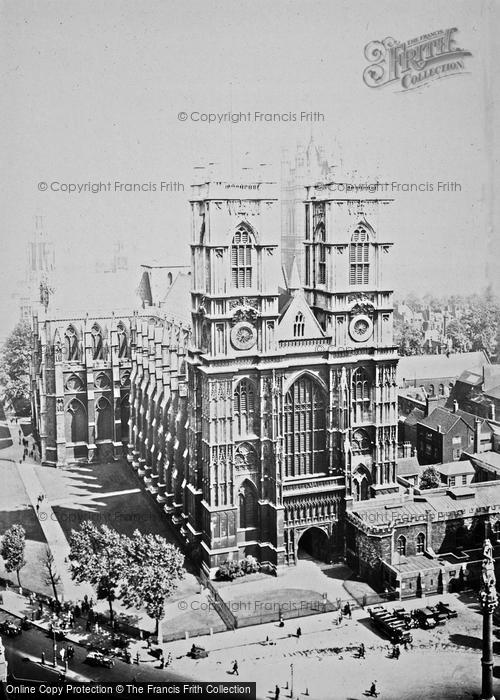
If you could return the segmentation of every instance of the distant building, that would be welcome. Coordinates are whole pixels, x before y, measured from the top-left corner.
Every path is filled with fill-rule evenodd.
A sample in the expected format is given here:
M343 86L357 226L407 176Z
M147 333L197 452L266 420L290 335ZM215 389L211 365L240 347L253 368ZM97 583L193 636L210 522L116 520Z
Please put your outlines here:
M491 449L492 443L492 431L487 421L460 410L456 405L453 411L440 407L436 408L428 415L417 422L417 453L420 464L428 464L445 463L459 460L464 451L482 452Z
M410 387L418 387L430 396L446 396L458 377L466 370L481 372L483 365L489 364L489 360L483 351L476 352L406 356L401 357L398 367L398 384L399 388Z
M500 364L485 364L479 369L467 369L459 376L446 404L451 406L455 400L462 409L479 416L493 420L500 415Z

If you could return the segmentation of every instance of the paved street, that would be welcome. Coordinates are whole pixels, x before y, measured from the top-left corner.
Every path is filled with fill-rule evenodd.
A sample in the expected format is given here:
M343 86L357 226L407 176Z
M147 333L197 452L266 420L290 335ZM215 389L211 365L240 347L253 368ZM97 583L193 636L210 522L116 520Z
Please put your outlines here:
M57 681L58 675L65 670L59 656L57 656L57 667L53 666L53 641L49 635L33 627L30 631L23 631L20 636L3 638L10 673L19 679ZM136 680L140 681L174 681L187 680L178 674L167 669L161 670L158 661L148 654L146 649L142 650L140 663L128 664L117 659L113 668L109 669L88 665L85 661L88 652L83 648L75 646L75 654L70 662L66 676L68 680L83 682L88 681L100 681L119 682ZM67 642L56 642L56 653L63 647L67 646ZM7 619L18 621L4 613L0 613L0 621ZM45 658L45 666L41 662L41 655L43 651Z

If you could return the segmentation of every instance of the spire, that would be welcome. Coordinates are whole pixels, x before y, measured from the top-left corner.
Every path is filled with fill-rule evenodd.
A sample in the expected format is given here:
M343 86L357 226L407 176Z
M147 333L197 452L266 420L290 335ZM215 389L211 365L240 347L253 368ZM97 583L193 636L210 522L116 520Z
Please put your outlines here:
M298 268L296 257L294 256L292 263L292 267L288 281L288 290L292 295L302 289L302 285Z

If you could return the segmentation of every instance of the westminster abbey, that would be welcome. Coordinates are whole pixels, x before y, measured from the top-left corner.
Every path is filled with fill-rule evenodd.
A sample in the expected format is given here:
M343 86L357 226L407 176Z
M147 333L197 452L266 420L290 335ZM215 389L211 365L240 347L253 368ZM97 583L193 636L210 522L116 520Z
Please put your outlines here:
M144 267L139 289L142 303L128 314L51 316L50 307L36 319L33 406L43 462L53 465L125 457L186 541L198 555L206 572L213 572L223 561L253 555L272 570L295 563L300 546L318 559L330 561L344 554L344 515L354 502L396 493L397 430L396 351L393 341L392 292L383 285L391 244L384 239L383 216L390 200L335 198L328 186L307 183L292 203L293 215L286 221L300 221L300 239L283 224L283 198L277 184L258 179L225 182L203 179L191 188L191 269ZM289 262L284 266L280 253L280 239L287 234Z

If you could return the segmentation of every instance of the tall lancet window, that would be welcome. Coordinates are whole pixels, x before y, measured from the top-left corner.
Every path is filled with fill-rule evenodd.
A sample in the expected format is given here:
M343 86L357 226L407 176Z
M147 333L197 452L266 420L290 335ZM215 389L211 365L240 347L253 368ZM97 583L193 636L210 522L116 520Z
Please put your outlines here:
M124 324L120 321L117 326L118 336L118 358L126 358L128 355L128 339L126 330Z
M238 384L234 392L233 401L233 411L235 434L238 436L246 435L254 432L255 414L255 393L252 383L246 379L242 379Z
M325 446L325 420L326 408L321 388L311 376L303 376L296 381L286 393L284 409L285 473L286 477L297 477L326 471Z
M93 360L99 360L103 359L103 338L102 331L99 325L97 323L93 325L91 333L92 333L93 353Z
M370 280L369 269L369 241L370 237L366 228L360 224L355 230L351 238L351 242L349 248L349 261L350 265L349 282L352 285L368 285Z
M304 337L305 329L305 320L302 312L298 312L295 318L293 329L294 337L300 338Z
M254 253L252 236L249 230L242 224L237 230L233 238L231 248L231 262L232 284L234 288L248 288L252 286L253 278L253 253Z
M79 339L76 330L71 324L65 331L65 349L67 358L69 361L78 360L79 358Z
M362 368L358 368L353 374L352 383L352 397L353 423L370 422L372 417L371 410L371 380L366 370Z
M326 239L325 226L323 222L320 222L314 231L314 235L316 268L316 284L322 285L326 284Z

